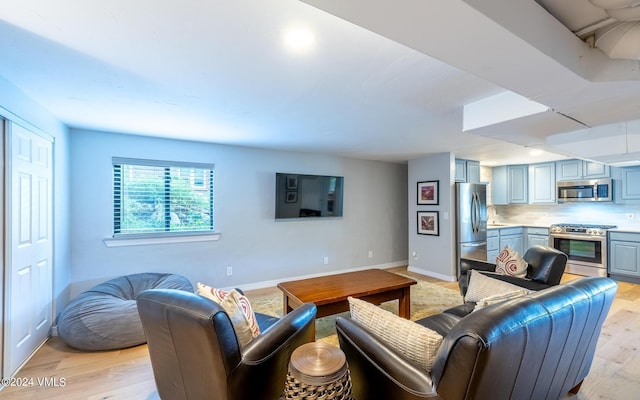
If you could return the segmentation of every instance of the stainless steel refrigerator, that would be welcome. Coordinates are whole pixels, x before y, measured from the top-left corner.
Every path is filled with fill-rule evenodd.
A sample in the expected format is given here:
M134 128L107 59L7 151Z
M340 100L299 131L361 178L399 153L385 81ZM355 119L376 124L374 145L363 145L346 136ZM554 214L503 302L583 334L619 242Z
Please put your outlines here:
M483 261L487 261L487 216L486 193L486 185L474 183L456 183L456 197L457 209L456 213L457 227L457 247L458 261L462 258L478 260Z

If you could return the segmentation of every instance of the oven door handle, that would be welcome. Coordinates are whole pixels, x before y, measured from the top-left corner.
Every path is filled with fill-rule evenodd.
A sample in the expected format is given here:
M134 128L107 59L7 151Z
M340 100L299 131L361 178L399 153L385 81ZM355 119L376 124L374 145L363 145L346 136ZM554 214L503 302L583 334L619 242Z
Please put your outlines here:
M575 240L590 241L606 242L607 238L606 236L601 236L581 235L577 235L557 233L551 233L549 236L551 245L554 238Z

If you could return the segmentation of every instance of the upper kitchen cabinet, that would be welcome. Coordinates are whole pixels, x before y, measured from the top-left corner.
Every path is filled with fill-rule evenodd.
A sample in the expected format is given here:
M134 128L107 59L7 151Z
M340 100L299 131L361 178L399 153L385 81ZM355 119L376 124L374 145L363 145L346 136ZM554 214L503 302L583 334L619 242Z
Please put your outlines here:
M528 203L528 165L510 165L495 167L492 170L492 204L496 205L511 204L524 204Z
M479 161L468 160L460 159L455 159L455 181L459 182L480 183L480 165Z
M621 168L622 176L622 183L621 194L622 200L640 200L640 167L628 167L624 168Z
M570 160L556 161L556 176L558 181L566 181L587 179L604 178L610 177L610 167L604 164L588 161L576 159L572 159Z
M529 164L528 183L529 181L529 203L535 204L552 203L556 203L556 167L554 162L548 162L550 163Z

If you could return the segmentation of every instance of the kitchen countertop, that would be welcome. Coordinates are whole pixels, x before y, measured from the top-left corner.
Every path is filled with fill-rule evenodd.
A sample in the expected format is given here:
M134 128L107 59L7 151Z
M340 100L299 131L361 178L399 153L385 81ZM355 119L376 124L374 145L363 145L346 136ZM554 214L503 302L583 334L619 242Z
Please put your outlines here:
M623 232L636 233L640 233L640 227L637 226L633 227L626 227L622 226L624 227L619 227L614 229L608 230L611 232Z
M492 230L505 228L516 227L521 227L526 228L530 227L543 228L549 228L551 224L527 224L509 223L487 224L487 225L487 230ZM640 233L640 226L620 226L617 228L608 230L611 232L619 232Z
M488 224L490 223L487 224L487 229L497 229L515 227L521 227L526 228L530 227L539 228L549 228L550 226L551 225L539 224L528 224L508 223Z

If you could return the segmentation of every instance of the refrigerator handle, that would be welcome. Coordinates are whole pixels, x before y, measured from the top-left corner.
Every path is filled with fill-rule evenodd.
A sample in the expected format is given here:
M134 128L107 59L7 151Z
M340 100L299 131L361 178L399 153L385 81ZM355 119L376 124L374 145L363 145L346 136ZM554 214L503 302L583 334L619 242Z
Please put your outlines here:
M479 193L476 192L476 200L475 204L476 208L475 216L476 220L475 225L476 223L476 232L477 234L480 230L481 220L481 208L480 197Z
M471 223L472 231L474 235L477 234L478 230L478 226L477 222L478 218L477 213L477 205L478 201L477 194L475 191L472 195L471 200L472 200L471 205Z

